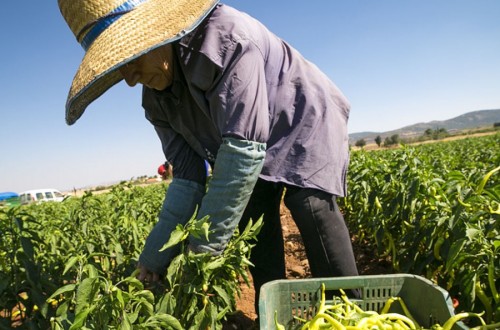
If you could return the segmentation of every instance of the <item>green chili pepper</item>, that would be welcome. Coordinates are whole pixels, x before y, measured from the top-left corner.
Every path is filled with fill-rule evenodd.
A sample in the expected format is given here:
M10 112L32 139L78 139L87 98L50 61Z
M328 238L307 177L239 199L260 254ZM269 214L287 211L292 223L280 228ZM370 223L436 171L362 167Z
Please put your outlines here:
M500 302L500 295L496 288L495 270L494 259L492 256L489 261L488 270L488 279L493 298L498 305Z
M440 254L440 249L444 242L445 242L445 238L440 236L434 245L433 252L435 259L441 261L443 260Z
M487 323L491 320L492 311L492 307L490 299L487 296L482 288L480 281L476 281L475 285L475 289L476 297L480 300L483 305L485 309Z
M500 170L500 166L492 170L485 175L482 180L478 186L476 190L477 195L481 194L488 180L491 176L491 175Z
M495 330L500 329L500 322L493 324L483 325L469 329L472 330Z
M460 313L448 319L444 324L442 329L445 330L451 330L455 324L456 323L464 319L471 317L478 317L483 325L485 325L485 324L481 316L485 313L479 313L481 314L469 312L463 312L465 313Z
M276 329L277 330L285 330L285 327L278 322L277 313L277 311L275 311L274 320L275 325Z

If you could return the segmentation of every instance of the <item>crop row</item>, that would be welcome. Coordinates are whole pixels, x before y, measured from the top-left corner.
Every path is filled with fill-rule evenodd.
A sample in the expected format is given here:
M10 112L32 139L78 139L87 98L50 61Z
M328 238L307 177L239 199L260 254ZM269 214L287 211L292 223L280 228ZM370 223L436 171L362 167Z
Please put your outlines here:
M34 328L47 328L47 322L56 312L57 302L47 303L47 299L59 288L69 283L76 283L94 269L98 269L112 283L123 279L125 274L130 274L135 270L136 261L144 243L145 238L156 219L164 194L165 186L157 185L146 189L138 187L128 189L124 186L117 186L109 193L96 196L88 193L81 198L69 198L60 203L51 202L18 207L0 209L0 310L2 314L0 318L0 327L10 325L11 321L20 320Z
M0 329L20 326L27 329L197 329L205 328L220 329L226 314L235 311L241 277L249 283L247 272L252 241L260 229L261 221L250 223L244 231L235 235L222 255L214 256L207 254L193 254L186 247L185 239L191 235L208 237L210 224L208 218L190 221L184 226L178 226L167 244L179 246L180 253L169 266L161 283L140 282L135 278L137 261L146 237L157 220L167 186L162 184L147 187L115 186L110 193L98 195L88 193L81 198L69 198L60 203L49 202L41 204L0 209Z
M500 280L500 178L500 133L492 136L440 143L373 152L361 151L352 152L349 177L349 196L341 201L346 218L353 233L375 247L379 256L390 256L395 272L411 273L427 277L446 289L460 302L459 309L466 310L485 311L488 322L500 320L500 298L499 294Z

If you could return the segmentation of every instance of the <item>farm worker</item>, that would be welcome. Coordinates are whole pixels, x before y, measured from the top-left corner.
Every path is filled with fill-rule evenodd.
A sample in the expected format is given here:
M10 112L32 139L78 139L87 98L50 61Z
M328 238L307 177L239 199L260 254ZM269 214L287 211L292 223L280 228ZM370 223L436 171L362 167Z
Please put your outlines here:
M251 270L257 295L262 284L271 280L285 278L284 247L279 213L282 197L301 233L313 277L358 275L348 230L335 199L346 194L346 174L349 159L347 127L350 105L342 93L320 69L305 59L298 51L269 31L254 18L216 0L58 0L61 12L78 41L86 52L73 81L66 104L66 120L69 126L79 119L89 104L123 78L130 87L141 83L143 90L142 103L147 118L158 134L166 159L173 164L173 179L168 189L158 221L146 240L139 262L140 280L158 280L177 252L172 249L159 253L175 226L190 219L198 206L198 218L208 215L214 231L209 240L190 238L190 248L196 252L221 253L238 225L243 227L249 219L257 220L263 213L264 224L251 258L255 265ZM206 159L212 167L212 177L206 188Z

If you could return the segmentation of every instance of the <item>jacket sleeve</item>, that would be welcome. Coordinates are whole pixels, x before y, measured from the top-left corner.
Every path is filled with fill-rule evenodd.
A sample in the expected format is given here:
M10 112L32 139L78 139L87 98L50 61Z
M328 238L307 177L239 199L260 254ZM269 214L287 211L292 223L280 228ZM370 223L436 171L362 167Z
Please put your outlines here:
M196 252L209 252L216 255L223 251L232 235L245 209L262 168L266 152L266 144L258 142L228 138L224 138L217 157L210 182L206 193L203 198L197 217L201 218L208 215L212 230L208 243L205 239L190 238L190 248Z

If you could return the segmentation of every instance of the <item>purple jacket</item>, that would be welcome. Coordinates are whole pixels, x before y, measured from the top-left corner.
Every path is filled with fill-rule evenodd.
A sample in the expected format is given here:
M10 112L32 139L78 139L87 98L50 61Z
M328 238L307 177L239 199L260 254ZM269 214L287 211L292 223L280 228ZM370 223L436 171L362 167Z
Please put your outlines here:
M340 196L346 196L346 173L349 159L347 125L350 106L343 94L324 73L305 59L292 47L269 31L255 19L224 4L219 4L193 32L174 43L174 83L164 91L157 91L143 87L143 105L148 120L154 125L162 143L165 156L174 166L174 176L203 183L205 178L204 159L213 164L223 137L228 137L265 143L267 147L265 162L260 177L265 180L318 189Z

